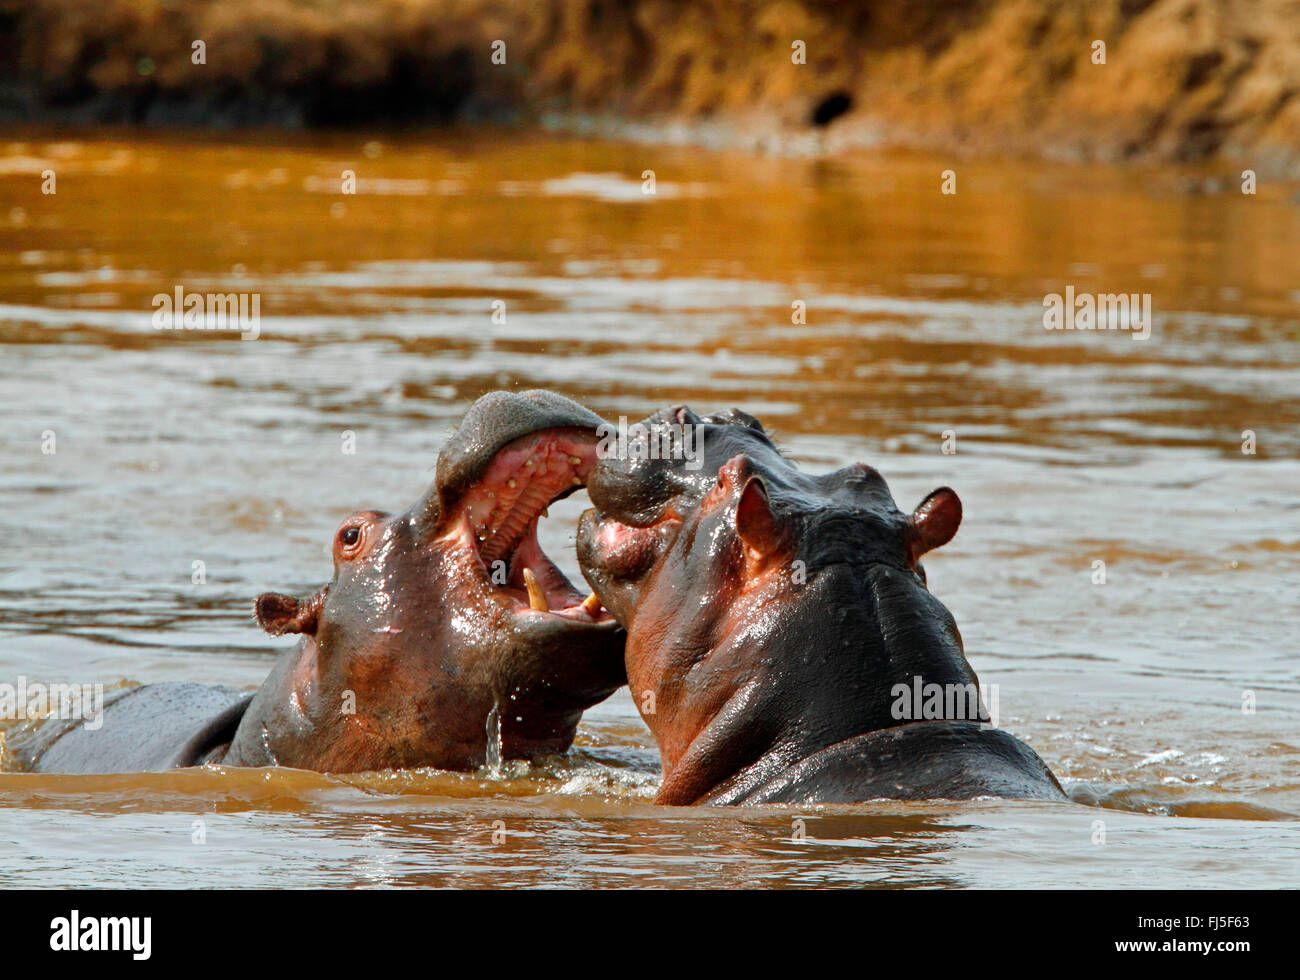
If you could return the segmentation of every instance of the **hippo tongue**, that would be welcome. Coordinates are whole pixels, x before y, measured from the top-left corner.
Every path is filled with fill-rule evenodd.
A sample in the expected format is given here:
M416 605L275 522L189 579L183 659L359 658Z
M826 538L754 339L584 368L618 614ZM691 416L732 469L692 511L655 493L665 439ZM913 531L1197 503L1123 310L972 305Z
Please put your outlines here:
M523 589L527 594L530 607L539 611L549 611L553 608L566 609L579 605L583 598L563 573L543 552L536 536L536 522L533 522L515 551L511 563L509 586Z

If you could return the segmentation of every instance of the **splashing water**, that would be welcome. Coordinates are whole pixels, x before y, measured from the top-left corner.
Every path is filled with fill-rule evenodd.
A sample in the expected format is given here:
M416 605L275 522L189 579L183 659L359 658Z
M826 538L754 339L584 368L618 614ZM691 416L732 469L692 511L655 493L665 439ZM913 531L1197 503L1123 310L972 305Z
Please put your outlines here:
M499 705L495 702L487 718L486 725L487 740L485 769L488 775L494 778L500 778L504 775L503 768L503 754Z

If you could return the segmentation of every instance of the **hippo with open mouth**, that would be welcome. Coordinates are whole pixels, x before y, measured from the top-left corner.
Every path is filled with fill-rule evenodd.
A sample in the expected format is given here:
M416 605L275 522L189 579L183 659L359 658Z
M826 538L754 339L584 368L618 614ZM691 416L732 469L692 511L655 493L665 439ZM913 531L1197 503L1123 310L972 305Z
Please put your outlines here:
M257 619L268 632L301 634L297 649L286 651L256 694L199 684L163 683L122 690L105 707L102 726L93 731L80 722L49 721L37 730L29 747L14 746L29 770L66 773L149 771L208 763L235 766L279 765L330 772L429 767L470 771L487 761L489 720L499 728L502 759L528 759L567 751L583 711L625 684L622 629L592 596L584 599L538 545L537 523L549 505L583 484L595 464L599 417L564 397L542 391L488 393L474 404L438 457L434 486L402 515L365 510L346 518L333 539L334 577L325 587L305 598L267 592L256 603Z
M953 616L928 590L920 556L952 539L962 518L960 500L948 487L933 491L910 516L899 511L881 474L863 463L817 477L803 472L781 454L757 420L739 410L701 418L682 406L639 422L635 451L603 454L587 485L592 504L579 525L578 554L582 571L602 603L627 629L626 662L630 691L659 745L664 776L656 801L669 804L861 802L872 799L1066 798L1050 770L1028 746L966 709L969 700L940 699L934 710L913 713L910 692L935 687L970 691L980 705L978 681L966 659Z

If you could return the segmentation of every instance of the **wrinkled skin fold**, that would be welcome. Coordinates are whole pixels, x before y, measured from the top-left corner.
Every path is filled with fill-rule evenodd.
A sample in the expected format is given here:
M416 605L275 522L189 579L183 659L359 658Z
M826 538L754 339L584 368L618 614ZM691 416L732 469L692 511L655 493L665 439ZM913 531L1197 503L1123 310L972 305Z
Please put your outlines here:
M952 539L962 518L960 500L948 487L934 491L910 515L899 511L880 473L862 463L825 475L806 475L781 454L757 420L739 410L702 418L683 406L652 415L640 425L664 433L657 458L614 454L601 459L587 486L593 506L579 523L578 552L582 570L601 602L627 628L626 665L631 693L659 745L664 776L657 798L661 803L854 802L877 798L928 799L984 796L1065 799L1055 777L1027 745L984 723L977 682L950 612L928 591L920 556ZM917 715L899 701L899 685L953 687L972 696ZM692 442L699 448L693 465L687 465Z
M346 519L333 537L334 577L307 597L267 592L256 601L257 620L269 633L300 635L297 647L284 653L256 695L193 684L146 685L115 696L99 732L72 726L44 726L25 754L28 769L66 772L136 771L208 763L241 766L279 765L330 772L426 767L471 770L487 761L489 715L499 723L502 759L530 759L568 750L583 712L624 684L623 632L613 617L575 589L537 543L537 523L547 505L583 485L594 464L600 418L573 402L546 391L520 393L493 392L477 400L438 457L435 482L421 498L399 515L363 510Z

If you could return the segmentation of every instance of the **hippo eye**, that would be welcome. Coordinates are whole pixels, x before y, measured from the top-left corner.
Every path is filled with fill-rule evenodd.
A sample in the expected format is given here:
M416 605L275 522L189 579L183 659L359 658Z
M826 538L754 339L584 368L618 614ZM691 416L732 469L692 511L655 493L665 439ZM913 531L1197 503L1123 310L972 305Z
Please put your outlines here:
M350 547L356 545L360 538L360 528L353 526L344 530L341 535L341 540L344 545Z

